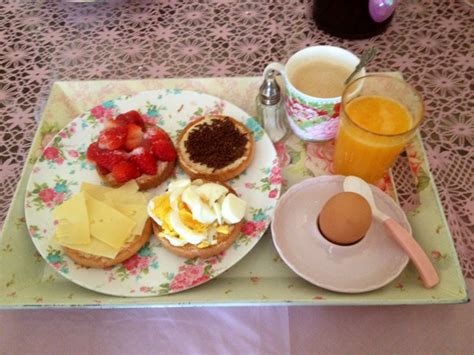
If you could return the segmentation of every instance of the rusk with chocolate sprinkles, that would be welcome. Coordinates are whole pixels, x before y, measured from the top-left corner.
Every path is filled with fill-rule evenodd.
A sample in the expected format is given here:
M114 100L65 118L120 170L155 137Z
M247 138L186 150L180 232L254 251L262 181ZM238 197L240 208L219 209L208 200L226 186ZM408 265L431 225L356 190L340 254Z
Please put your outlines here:
M237 176L247 168L254 156L255 146L254 140L251 132L245 125L232 117L221 115L209 115L197 119L187 125L179 136L177 145L178 161L183 170L192 178L199 178L217 181L227 181Z

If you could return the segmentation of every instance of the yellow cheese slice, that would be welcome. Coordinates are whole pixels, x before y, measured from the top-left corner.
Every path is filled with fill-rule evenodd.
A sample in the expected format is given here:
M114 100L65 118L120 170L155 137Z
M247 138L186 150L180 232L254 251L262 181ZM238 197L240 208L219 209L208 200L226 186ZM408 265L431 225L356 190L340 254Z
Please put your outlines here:
M64 243L68 243L81 245L90 243L90 234L88 213L86 205L86 201L85 194L82 192L76 195L75 195L54 209L53 216L57 222L56 231L59 240Z
M90 232L93 237L115 248L121 249L136 224L134 220L126 216L105 203L95 199L90 196L86 196L86 202L90 225Z
M85 192L97 200L101 201L105 201L105 194L109 192L115 190L112 188L100 185L91 184L84 181L81 185L81 192Z
M145 225L148 216L147 212L147 208L145 204L125 204L123 205L115 205L116 209L123 214L133 220L136 224L131 233L132 236L139 235L141 234Z
M62 242L56 238L59 244L72 249L82 252L97 256L111 258L109 259L114 259L120 250L112 247L106 244L95 238L91 238L90 243L85 245L73 244L68 244Z
M114 189L105 193L105 197L108 202L111 201L114 206L117 207L124 204L142 204L147 205L147 200L143 193L138 191L139 188L135 181L131 180L117 189Z
M136 193L139 189L139 187L135 181L131 180L119 187L108 191L108 194L119 196L121 196L119 195L125 196Z
M114 188L82 182L80 193L64 203L65 207L57 208L55 219L60 221L57 226L55 238L59 244L88 254L110 258L114 259L129 237L142 233L145 224L148 217L146 208L147 202L146 196L141 192L135 181L131 181L118 188Z

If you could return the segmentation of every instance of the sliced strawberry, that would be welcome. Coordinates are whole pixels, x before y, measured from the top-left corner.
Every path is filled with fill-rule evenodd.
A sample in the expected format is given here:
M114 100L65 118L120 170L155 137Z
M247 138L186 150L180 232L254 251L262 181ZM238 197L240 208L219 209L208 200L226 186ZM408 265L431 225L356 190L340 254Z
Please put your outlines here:
M127 128L127 134L125 143L125 147L128 151L132 151L133 149L139 147L143 140L143 133L141 127L135 124L128 124L126 128Z
M138 111L133 110L125 113L121 114L116 117L115 122L120 125L125 126L129 124L135 124L143 128L145 127L145 123L143 119Z
M124 183L128 181L136 178L140 176L140 172L137 166L133 163L129 161L121 161L113 167L112 171L112 175L118 183Z
M157 162L155 157L151 153L146 151L142 147L138 147L132 152L129 160L135 164L143 174L154 175L157 173ZM136 155L134 153L137 151Z
M149 127L148 128L144 136L152 141L156 141L164 139L164 140L168 139L169 140L170 139L168 134L165 131L158 127L153 127Z
M152 141L149 139L145 138L142 142L140 146L141 147L146 151L152 153Z
M104 124L106 128L112 128L116 127L121 126L116 120L112 118L108 118L105 122Z
M107 169L98 165L97 164L97 169L101 175L106 175L111 171Z
M145 127L145 123L141 115L138 111L134 110L132 110L125 113L129 123L132 123L138 125L143 128Z
M128 123L126 116L124 114L120 114L113 120L113 124L122 126L126 126Z
M98 142L99 144L99 148L104 149L113 150L121 148L124 144L127 136L127 128L118 126L118 127L107 128L101 132Z
M161 140L153 141L152 146L153 153L158 160L165 161L173 161L177 158L177 154L172 142L170 140L166 140Z
M96 160L97 155L100 150L100 149L97 142L93 142L95 143L90 144L87 150L86 156L89 161L95 162Z
M113 167L120 162L124 161L127 159L127 155L125 152L117 150L112 151L110 150L99 150L97 154L96 155L96 159L95 161L97 165L110 171L112 171Z

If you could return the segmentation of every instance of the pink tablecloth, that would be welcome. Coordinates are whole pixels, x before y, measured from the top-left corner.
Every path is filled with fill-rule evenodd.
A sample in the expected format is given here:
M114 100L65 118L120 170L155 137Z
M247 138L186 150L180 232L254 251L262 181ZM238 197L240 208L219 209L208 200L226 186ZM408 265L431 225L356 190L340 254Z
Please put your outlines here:
M341 40L321 33L311 19L311 1L282 0L269 2L251 1L215 0L204 4L188 1L133 2L117 0L93 4L71 3L64 1L33 1L3 0L0 4L0 221L4 219L36 126L35 120L54 80L114 79L185 76L229 76L259 74L269 61L283 61L300 48L317 44L330 44L345 47L359 54L365 48L376 45L380 53L368 70L398 70L423 93L428 111L421 130L435 179L468 283L473 288L474 266L474 202L473 198L474 166L474 122L471 118L473 105L473 47L474 9L461 0L433 1L404 0L400 2L395 19L385 34L368 40L356 41ZM134 350L139 353L159 351L214 353L260 352L264 353L355 352L443 352L472 353L469 335L473 332L473 305L458 306L367 308L267 308L138 310L116 311L25 311L0 313L0 353L65 353L68 346L75 352L121 353Z
M191 308L119 310L97 310L11 311L0 313L0 354L185 354L352 354L473 354L472 336L474 327L474 302L465 305L385 307L271 307ZM468 280L470 289L474 290L474 280Z

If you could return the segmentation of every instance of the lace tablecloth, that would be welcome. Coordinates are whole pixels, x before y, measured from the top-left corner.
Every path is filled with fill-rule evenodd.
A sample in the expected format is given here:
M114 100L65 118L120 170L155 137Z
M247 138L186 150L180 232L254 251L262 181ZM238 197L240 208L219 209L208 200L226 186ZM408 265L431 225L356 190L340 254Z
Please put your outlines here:
M474 202L473 198L474 170L474 121L471 116L474 105L473 75L474 71L473 41L474 9L467 0L427 1L401 0L394 20L385 34L368 40L351 41L338 39L318 31L311 17L311 1L278 0L269 2L221 0L207 1L203 4L197 2L168 0L149 2L111 1L92 4L58 1L33 1L5 0L0 3L0 172L0 223L4 220L36 127L38 119L53 80L72 80L254 75L261 73L267 62L284 61L296 51L306 46L328 44L344 47L359 54L367 47L378 46L379 54L368 69L372 71L401 71L406 79L422 92L426 105L426 116L421 130L434 176L466 278L474 278Z

